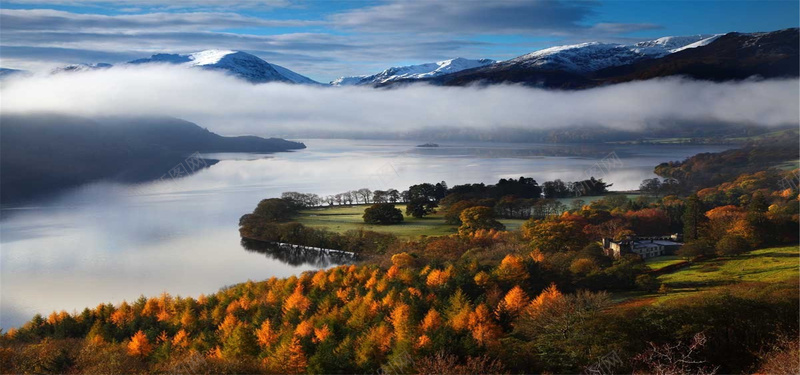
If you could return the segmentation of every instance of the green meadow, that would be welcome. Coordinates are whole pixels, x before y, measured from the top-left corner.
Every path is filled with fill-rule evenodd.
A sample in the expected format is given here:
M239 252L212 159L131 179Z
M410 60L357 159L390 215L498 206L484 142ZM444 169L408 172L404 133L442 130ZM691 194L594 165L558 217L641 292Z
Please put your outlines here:
M340 206L308 209L300 211L294 220L304 225L316 228L323 228L331 231L340 232L357 229L362 229L394 234L404 238L414 238L418 236L439 236L457 233L457 227L445 223L441 213L437 213L421 218L416 218L406 215L402 223L394 225L369 225L364 223L362 217L364 210L369 205L355 205L353 206ZM516 219L499 219L509 230L517 230L526 220ZM397 204L397 208L404 212L406 208L404 204Z

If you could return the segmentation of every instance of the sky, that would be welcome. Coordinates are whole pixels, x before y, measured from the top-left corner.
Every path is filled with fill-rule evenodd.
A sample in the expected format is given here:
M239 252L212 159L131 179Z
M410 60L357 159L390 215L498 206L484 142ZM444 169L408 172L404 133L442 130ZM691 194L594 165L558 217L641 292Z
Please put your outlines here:
M389 67L437 61L458 57L504 60L550 46L590 41L629 43L663 36L768 31L799 26L800 1L479 1L475 0L421 1L207 0L196 1L160 0L74 1L3 0L0 4L0 67L38 71L74 63L119 63L159 53L187 53L207 49L228 49L245 51L319 81L328 82L341 76L377 73Z

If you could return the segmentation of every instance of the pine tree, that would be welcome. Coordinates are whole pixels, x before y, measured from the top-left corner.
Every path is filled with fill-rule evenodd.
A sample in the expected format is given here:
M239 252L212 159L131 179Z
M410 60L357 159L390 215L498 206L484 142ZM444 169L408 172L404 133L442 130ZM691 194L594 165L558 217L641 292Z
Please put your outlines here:
M686 201L683 217L684 229L684 239L686 242L696 240L700 237L700 228L704 218L704 211L702 207L702 203L697 195L695 194L689 197Z

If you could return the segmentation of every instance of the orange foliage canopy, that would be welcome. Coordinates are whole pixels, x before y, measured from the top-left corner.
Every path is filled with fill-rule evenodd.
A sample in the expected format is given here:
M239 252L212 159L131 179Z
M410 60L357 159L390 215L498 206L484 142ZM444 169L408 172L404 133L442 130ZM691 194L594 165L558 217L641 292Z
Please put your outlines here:
M142 330L139 330L131 339L128 345L128 353L133 356L140 356L144 357L149 355L153 349L146 336Z

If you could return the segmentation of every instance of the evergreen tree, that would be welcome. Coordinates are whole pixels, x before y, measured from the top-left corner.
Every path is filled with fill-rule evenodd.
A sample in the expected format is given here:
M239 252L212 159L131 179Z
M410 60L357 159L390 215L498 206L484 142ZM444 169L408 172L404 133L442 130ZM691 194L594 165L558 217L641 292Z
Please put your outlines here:
M702 203L697 195L693 193L686 201L683 217L684 231L684 240L688 242L696 240L700 237L700 231L701 225L705 218Z

